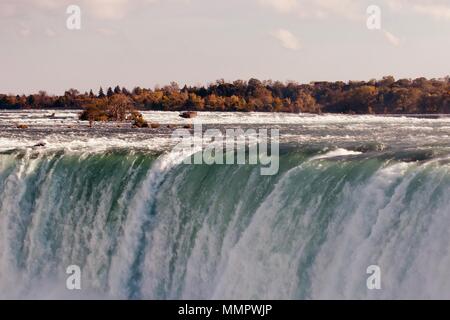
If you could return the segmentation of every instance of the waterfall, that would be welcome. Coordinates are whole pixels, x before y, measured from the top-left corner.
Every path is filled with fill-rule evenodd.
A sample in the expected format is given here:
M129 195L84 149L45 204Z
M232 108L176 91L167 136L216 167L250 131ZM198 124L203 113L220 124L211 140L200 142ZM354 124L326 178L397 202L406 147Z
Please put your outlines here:
M0 153L0 298L50 298L189 299L313 299L450 298L450 233L448 229L450 222L450 166L446 158L417 161L403 161L403 155L381 152L369 154L339 149L326 153L289 149L280 155L280 172L273 176L261 176L259 167L254 165L189 165L181 163L186 154L121 149L97 152L28 149ZM82 290L66 290L66 268L70 265L81 266ZM377 264L381 271L381 290L368 290L366 268Z

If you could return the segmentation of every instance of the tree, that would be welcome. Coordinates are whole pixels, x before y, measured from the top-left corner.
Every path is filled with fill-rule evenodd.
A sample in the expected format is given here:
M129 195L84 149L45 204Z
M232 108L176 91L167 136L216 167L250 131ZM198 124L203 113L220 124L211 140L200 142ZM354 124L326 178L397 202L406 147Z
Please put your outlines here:
M110 98L108 104L107 108L110 116L108 117L112 120L117 121L124 121L129 113L132 113L134 110L132 100L128 97L123 94L116 94Z
M122 93L128 96L130 95L130 92L124 87L122 87Z
M79 91L73 88L72 88L68 90L66 90L64 95L68 97L74 98L75 97L79 95L80 94Z
M185 107L189 108L187 109L199 110L203 110L205 104L203 99L195 94L196 93L190 93L189 95L188 93L188 98L185 103Z
M135 87L133 90L133 95L141 95L142 93L142 89L139 87Z
M294 112L305 112L320 113L320 108L317 104L315 99L309 94L305 92L301 92L298 96L294 104Z
M395 82L395 78L392 76L384 76L381 81L378 82L379 85L384 87L388 87L392 86Z
M29 95L27 98L27 103L28 105L33 106L35 103L35 99L34 95Z
M110 86L107 90L107 97L111 97L115 94L114 93L111 87Z

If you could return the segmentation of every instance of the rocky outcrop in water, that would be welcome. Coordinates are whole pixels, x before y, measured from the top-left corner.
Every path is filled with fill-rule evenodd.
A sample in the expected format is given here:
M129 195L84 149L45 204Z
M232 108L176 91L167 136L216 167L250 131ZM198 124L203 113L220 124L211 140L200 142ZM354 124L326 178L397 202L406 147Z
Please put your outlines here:
M197 116L198 115L196 111L185 111L187 112L182 112L180 115L180 117L185 118L193 118Z

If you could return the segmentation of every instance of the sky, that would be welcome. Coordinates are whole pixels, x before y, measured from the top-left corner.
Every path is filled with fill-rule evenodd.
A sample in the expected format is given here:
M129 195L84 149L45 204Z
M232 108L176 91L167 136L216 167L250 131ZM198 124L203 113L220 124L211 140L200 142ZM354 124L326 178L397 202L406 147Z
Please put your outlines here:
M119 85L131 89L136 86L151 88L175 81L182 85L205 85L219 79L229 81L253 78L308 83L312 81L361 80L379 79L389 74L397 78L440 78L450 74L450 0L0 0L0 93L29 94L43 90L53 94L60 94L71 87L82 91ZM80 29L70 30L66 21L74 17L65 11L71 5L79 6L81 12ZM380 8L380 29L367 28L367 20L373 18L373 11L366 12L371 4Z

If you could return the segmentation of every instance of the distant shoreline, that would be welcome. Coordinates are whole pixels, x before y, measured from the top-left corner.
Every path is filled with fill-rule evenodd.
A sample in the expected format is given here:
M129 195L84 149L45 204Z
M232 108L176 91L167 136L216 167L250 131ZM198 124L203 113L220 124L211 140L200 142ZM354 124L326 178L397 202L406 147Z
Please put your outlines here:
M181 88L176 83L152 89L136 87L131 90L118 86L104 90L101 86L97 94L92 91L81 93L75 89L70 89L60 96L49 95L43 91L29 95L10 95L0 94L0 109L62 109L92 109L98 114L104 114L113 111L115 106L121 104L131 110L146 111L210 111L233 112L267 112L300 113L376 114L383 115L450 114L450 76L439 79L428 79L424 78L395 80L391 75L380 80L358 81L314 82L307 84L299 84L295 82L283 82L268 80L261 81L253 78L247 81L241 80L230 82L219 80L206 86L185 86Z

